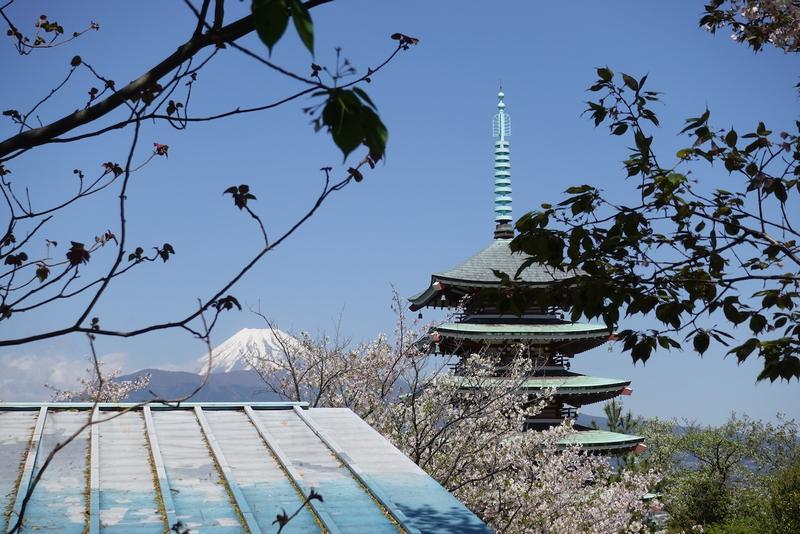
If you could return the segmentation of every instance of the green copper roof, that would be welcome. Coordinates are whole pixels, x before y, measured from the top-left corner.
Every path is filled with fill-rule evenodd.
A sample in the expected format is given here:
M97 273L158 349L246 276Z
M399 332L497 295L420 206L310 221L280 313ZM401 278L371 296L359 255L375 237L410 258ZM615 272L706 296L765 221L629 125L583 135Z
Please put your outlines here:
M453 323L445 323L433 329L443 335L454 338L496 340L516 340L547 341L567 339L579 339L603 337L610 335L609 329L604 325L598 325L582 323L562 322L558 323L518 324Z
M607 450L631 448L644 441L642 436L631 435L603 430L595 430L581 430L560 440L558 444L565 445L577 444L588 450Z
M630 385L630 380L624 380L581 375L568 375L566 376L536 376L519 381L519 388L533 390L549 388L556 388L556 394L579 394L584 393L588 394L611 390L616 391ZM512 379L499 377L483 378L454 377L461 387L467 388L493 384Z
M477 285L494 285L499 284L499 279L494 275L493 270L498 270L506 273L513 278L527 257L524 253L513 253L509 247L510 239L496 239L487 247L460 264L450 269L438 273L434 273L433 277L444 282L451 281L471 282ZM525 283L538 284L547 284L559 280L573 278L575 273L554 270L541 264L533 264L522 272L518 280Z
M416 310L429 304L442 288L436 288L437 282L446 285L465 287L498 287L501 280L494 274L494 270L506 273L513 279L521 266L528 256L520 253L512 253L509 244L512 239L495 239L490 245L458 265L450 269L435 273L431 277L431 282L428 288L409 299L412 304L412 310ZM573 278L581 273L574 271L559 271L541 264L533 264L526 268L515 281L527 284L544 286L554 282Z

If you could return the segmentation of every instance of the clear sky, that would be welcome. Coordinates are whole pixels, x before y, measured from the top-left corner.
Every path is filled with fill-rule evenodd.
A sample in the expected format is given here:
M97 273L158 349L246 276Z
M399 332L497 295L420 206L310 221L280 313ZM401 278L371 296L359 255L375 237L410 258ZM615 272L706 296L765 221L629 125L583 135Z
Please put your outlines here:
M389 2L339 0L313 10L318 63L331 64L336 46L362 71L379 63L395 44L388 36L397 31L420 38L419 45L398 58L367 87L390 131L387 162L335 197L308 224L250 273L233 292L245 306L258 306L284 329L330 332L342 313L342 333L358 341L392 330L391 284L406 297L426 287L431 272L451 267L490 242L493 226L491 119L501 78L512 120L512 168L515 216L557 198L569 184L592 183L620 196L629 189L621 169L627 146L581 117L597 65L640 76L647 73L651 88L664 92L657 150L671 154L686 142L676 135L685 119L709 107L716 125L746 129L763 119L772 130L790 129L798 114L798 58L772 50L756 55L723 33L713 36L696 27L703 1L662 2L420 1ZM341 157L326 134L315 134L301 110L307 100L268 112L190 127L185 133L150 123L144 127L142 160L153 141L169 144L170 156L150 164L135 178L129 194L131 243L147 247L169 241L178 253L165 265L148 265L109 292L97 312L104 326L124 328L185 313L258 248L257 229L220 193L230 185L248 182L259 199L253 204L275 234L288 227L313 201L321 185L319 168L329 164L341 172ZM19 58L8 41L0 50L2 108L28 109L66 74L70 58L76 54L121 85L170 54L192 32L192 15L181 1L98 2L21 2L9 12L23 29L44 12L71 32L95 20L102 28L66 46ZM723 420L731 410L768 418L781 411L800 418L800 385L753 383L760 365L755 361L739 367L718 349L704 355L658 352L646 366L636 366L616 348L602 348L578 357L572 369L601 376L633 378L635 394L626 403L636 414ZM103 161L124 161L129 130L96 140L38 150L10 163L15 183L29 185L34 202L44 206L75 186L72 168L94 173ZM233 50L222 50L201 74L192 96L192 112L203 114L273 101L298 88ZM57 382L84 365L85 340L75 336L0 351L0 399L19 390L18 385ZM98 348L127 369L182 366L202 353L202 346L178 331L123 341L101 339ZM89 242L116 223L113 192L75 208L41 237ZM75 316L69 307L61 306L0 325L0 338L63 326ZM84 104L92 81L82 70L40 115L44 123ZM305 75L310 59L291 30L272 54L276 62ZM260 326L259 318L245 311L224 316L214 336L217 344L243 327ZM230 1L227 9L229 21L246 13L250 3ZM255 50L266 51L253 35L243 41ZM14 131L10 121L0 124L2 138ZM108 251L96 254L93 262L110 257ZM20 373L12 390L10 373ZM599 405L585 411L599 414Z

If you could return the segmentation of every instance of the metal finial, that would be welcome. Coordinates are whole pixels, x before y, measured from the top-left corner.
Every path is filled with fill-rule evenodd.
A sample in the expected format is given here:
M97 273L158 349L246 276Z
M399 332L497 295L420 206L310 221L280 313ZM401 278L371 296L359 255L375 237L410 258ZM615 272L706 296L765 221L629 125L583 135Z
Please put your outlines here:
M494 235L496 239L512 238L514 234L512 223L511 173L509 140L511 133L511 118L505 110L504 95L501 82L498 97L498 110L493 119L493 135L496 139L495 144L494 172L495 184L495 221L496 225Z

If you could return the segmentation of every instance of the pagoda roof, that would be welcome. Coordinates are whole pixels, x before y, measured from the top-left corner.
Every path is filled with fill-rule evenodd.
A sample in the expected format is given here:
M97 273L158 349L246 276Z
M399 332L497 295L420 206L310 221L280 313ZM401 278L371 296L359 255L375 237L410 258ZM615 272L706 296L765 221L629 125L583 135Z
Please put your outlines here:
M599 346L606 342L611 332L605 325L599 325L561 321L529 324L523 323L473 323L469 322L445 323L431 329L428 335L419 341L424 344L438 344L440 351L451 354L479 351L488 346L511 345L515 343L525 343L533 345L547 346L552 350L561 354L572 355L584 352Z
M611 332L607 326L594 324L563 321L530 324L520 323L512 324L480 323L444 323L432 329L444 336L459 339L481 339L489 342L496 341L518 341L545 342L576 339L607 338Z
M616 451L621 452L634 449L638 444L643 443L645 437L603 430L588 429L584 430L580 430L559 440L559 445L565 446L574 445L578 445L585 450L596 451Z
M529 256L522 253L516 253L512 252L509 245L512 239L495 239L490 245L458 265L447 270L435 273L431 277L431 284L427 289L409 299L412 304L412 310L416 310L429 304L441 289L434 286L438 283L469 287L495 287L500 285L500 279L494 274L495 270L506 273L516 282L531 285L546 285L562 280L573 278L580 273L573 271L560 271L538 263L532 264L515 277L517 272Z
M530 393L534 393L552 388L554 389L554 395L562 401L574 406L583 406L611 399L623 394L625 389L630 385L631 381L574 374L557 376L534 376L523 379L518 379L503 377L455 377L456 383L463 389L477 389L487 386L499 385L504 382L515 385L519 389Z
M504 377L455 377L460 387L465 388L479 388L485 385L491 385L513 381L518 382L520 389L531 390L540 390L555 387L557 395L566 394L589 394L603 392L616 392L630 385L631 381L611 378L606 378L574 374L563 376L534 376L523 379L516 379Z

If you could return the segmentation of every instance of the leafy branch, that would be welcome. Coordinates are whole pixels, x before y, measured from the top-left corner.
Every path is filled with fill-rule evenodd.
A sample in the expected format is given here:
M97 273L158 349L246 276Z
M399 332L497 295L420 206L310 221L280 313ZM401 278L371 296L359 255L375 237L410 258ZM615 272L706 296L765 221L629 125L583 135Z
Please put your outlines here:
M682 131L691 141L665 166L655 151L651 129L660 125L652 104L660 101L660 93L646 88L647 76L639 78L598 67L598 79L589 89L600 97L589 102L586 112L597 126L605 125L613 136L627 135L633 145L624 164L628 178L638 178L639 203L627 205L594 186L582 185L566 189L567 198L555 205L543 204L541 209L524 215L517 223L520 234L512 243L512 249L531 255L523 269L537 262L575 273L573 278L556 284L555 291L561 295L573 318L600 318L614 329L622 316L654 316L665 327L640 331L629 329L618 332L619 340L635 361L646 361L655 349L682 348L681 341L692 339L692 347L701 354L708 350L711 339L724 346L741 362L756 352L765 362L758 379L800 378L800 313L795 309L800 295L800 254L797 212L790 207L800 193L800 121L796 132L775 134L762 123L741 136L735 129L716 129L710 122L710 110L688 119ZM738 178L734 191L713 187L710 172L697 165L720 163L729 177L725 187ZM746 340L736 339L740 324L752 333Z

